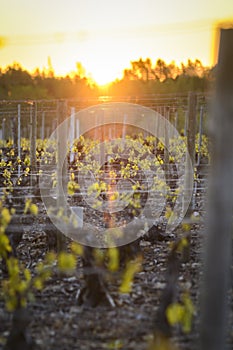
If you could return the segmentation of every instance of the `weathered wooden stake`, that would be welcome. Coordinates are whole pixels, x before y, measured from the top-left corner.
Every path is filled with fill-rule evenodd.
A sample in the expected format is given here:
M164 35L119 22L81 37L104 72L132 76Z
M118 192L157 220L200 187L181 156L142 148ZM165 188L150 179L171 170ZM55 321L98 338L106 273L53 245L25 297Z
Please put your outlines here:
M195 165L195 146L196 126L196 112L197 98L195 93L190 91L189 96L188 111L187 130L187 145L190 158L193 166Z
M17 144L18 148L18 157L20 161L21 158L21 106L22 105L18 104L18 146ZM20 174L21 166L19 162L18 169L18 177L20 177Z
M35 101L30 107L30 124L31 128L30 137L30 160L31 182L31 186L33 186L35 184L37 168L36 161L36 147L37 127L37 104Z
M213 135L212 170L210 182L209 207L207 226L207 239L204 258L205 267L204 272L204 280L202 293L201 312L202 319L200 333L201 335L199 349L204 350L223 350L227 349L228 322L227 311L227 293L230 279L231 255L233 224L232 216L233 212L233 113L233 106L232 102L233 90L233 29L221 29L219 53L217 71L216 90L216 94L214 102L213 125Z
M185 121L184 122L184 136L187 136L187 132L188 118L188 110L184 112Z
M164 123L164 129L165 127L164 134L164 146L165 144L164 151L164 156L165 174L165 178L168 183L170 176L169 158L169 142L168 127L168 123L170 119L170 112L169 107L165 107L164 110L164 115L166 119L167 122Z
M75 107L71 107L70 125L70 130L69 134L70 142L70 162L73 162L74 160L74 152L72 152L73 146L74 141L77 136L76 137L75 130Z
M17 127L17 120L15 116L11 118L11 130L12 134L13 146L16 147L17 147L18 143L18 139L16 138L18 138Z
M67 108L66 101L60 100L59 102L58 100L57 113L58 126L57 131L57 184L58 182L57 191L57 208L63 208L63 213L66 217L67 209L67 178L68 174L67 165L67 155L68 147L67 143L68 139L67 130L67 123L64 123L61 128L59 124L63 123L66 118L67 112ZM65 236L59 232L57 236L57 248L59 252L65 249ZM65 224L64 227L65 230Z
M7 119L3 118L2 123L2 140L6 140L6 126L5 128L6 124L6 120Z
M203 110L204 110L203 106L201 106L200 111L199 129L199 133L198 148L198 152L197 165L200 165L201 155L202 138L203 121Z
M175 119L174 126L177 131L178 127L178 109L176 109L175 112Z
M41 130L41 139L44 140L45 136L45 113L43 110L42 115Z
M187 152L185 168L185 179L184 198L183 207L189 206L186 214L188 217L191 213L193 204L192 201L189 203L193 190L194 169L195 161L195 146L196 124L196 94L190 91L189 95L188 108L188 112L186 118L186 123L187 127L186 131L187 135Z

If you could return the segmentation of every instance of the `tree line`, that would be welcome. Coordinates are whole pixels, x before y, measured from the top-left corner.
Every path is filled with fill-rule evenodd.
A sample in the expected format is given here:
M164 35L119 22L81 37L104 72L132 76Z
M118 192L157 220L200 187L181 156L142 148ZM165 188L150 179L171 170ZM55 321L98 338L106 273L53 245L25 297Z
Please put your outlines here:
M19 63L15 63L4 68L0 68L0 99L48 99L71 98L94 98L104 94L116 96L137 96L149 94L172 93L184 93L190 91L194 91L204 93L211 89L215 80L216 67L205 67L199 59L193 61L189 59L186 64L182 63L179 67L174 61L168 64L162 59L158 59L154 65L149 57L145 60L141 59L131 62L130 68L124 70L123 75L121 79L117 79L103 89L83 74L82 65L78 62L76 71L71 74L64 77L55 76L52 66L41 71L37 68L34 72L31 73L23 68Z

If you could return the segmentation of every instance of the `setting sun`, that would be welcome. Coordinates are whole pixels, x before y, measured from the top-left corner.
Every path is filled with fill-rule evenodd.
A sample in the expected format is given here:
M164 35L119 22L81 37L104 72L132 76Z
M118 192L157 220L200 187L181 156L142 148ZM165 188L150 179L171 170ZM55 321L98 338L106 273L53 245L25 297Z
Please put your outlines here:
M49 56L49 60L56 75L61 76L65 76L68 74L72 76L75 72L82 76L89 78L91 82L98 84L100 86L104 86L114 81L114 80L122 78L122 74L124 69L130 65L130 59L125 61L125 63L123 59L120 65L121 57L113 56L107 56L103 57L97 53L94 60L83 57L82 62L75 62L75 64L72 64L73 60L75 60L75 57L72 52L67 49L66 52L66 56L58 62L53 60ZM72 58L68 61L68 57Z
M91 77L100 87L105 87L105 86L118 78L120 78L120 76L117 76L115 71L108 66L100 65L99 67L98 65L95 67L93 66Z

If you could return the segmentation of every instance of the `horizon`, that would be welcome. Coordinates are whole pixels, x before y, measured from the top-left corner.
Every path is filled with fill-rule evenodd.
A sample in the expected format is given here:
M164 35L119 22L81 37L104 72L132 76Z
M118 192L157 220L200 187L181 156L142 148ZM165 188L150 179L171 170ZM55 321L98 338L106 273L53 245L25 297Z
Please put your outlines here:
M93 84L101 88L107 87L115 82L124 79L124 71L131 68L130 66L131 62L142 60L150 59L153 67L155 67L157 60L161 59L166 65L173 64L180 69L181 69L182 64L187 65L189 60L194 64L196 60L200 62L204 68L210 69L214 67L214 65L206 65L198 58L193 59L188 58L184 61L178 63L173 60L171 62L167 62L161 58L156 58L153 62L150 57L145 58L139 57L140 58L130 60L130 65L122 70L122 77L117 77L113 80L103 84L100 84L92 78L85 74L85 68L82 64L82 62L76 62L76 65L84 72L80 76L82 80L82 78L87 79L88 83ZM52 75L52 76L56 78L64 78L68 77L72 79L75 75L79 76L78 69L68 72L64 74L58 74L53 67L50 57L48 57L48 61L47 66L42 67L36 67L29 69L25 67L19 62L15 61L4 66L0 66L0 70L4 73L10 68L18 68L29 73L32 76L36 76L39 72L40 76L44 74L46 78Z
M207 1L198 0L194 3L185 3L181 0L168 0L162 3L157 0L147 0L142 4L140 0L118 1L117 3L105 0L99 0L98 5L92 0L81 1L71 0L66 1L62 0L58 3L54 0L35 0L31 2L24 0L3 0L0 16L1 23L0 38L0 65L5 66L12 62L18 62L27 70L31 71L37 67L41 70L47 67L48 56L57 76L65 76L76 69L76 62L81 62L85 70L85 75L100 85L104 85L122 77L123 70L129 68L132 60L149 57L154 61L154 57L162 58L167 64L174 60L177 64L184 62L189 58L193 61L198 58L204 66L212 66L215 60L214 48L216 39L216 31L220 22L225 22L233 12L233 0L225 0ZM233 23L233 17L227 20Z

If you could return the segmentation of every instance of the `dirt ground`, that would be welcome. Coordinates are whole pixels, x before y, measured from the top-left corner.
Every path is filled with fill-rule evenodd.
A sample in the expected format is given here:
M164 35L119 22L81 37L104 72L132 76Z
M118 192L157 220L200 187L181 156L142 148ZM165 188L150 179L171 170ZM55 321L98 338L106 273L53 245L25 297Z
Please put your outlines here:
M141 238L140 247L143 254L143 266L141 272L137 273L134 282L132 292L128 294L120 294L116 283L108 283L109 291L116 304L116 307L106 306L99 306L95 308L89 308L77 305L77 293L83 282L82 267L78 268L78 276L53 276L42 292L36 292L35 300L29 304L29 308L31 321L29 326L28 332L35 343L35 349L53 350L57 349L61 350L80 349L78 350L107 349L146 350L155 330L155 321L162 293L165 286L165 274L167 266L167 259L169 248L169 242L174 241L181 232L176 232L153 243ZM191 332L184 335L179 327L175 327L172 338L173 344L178 344L180 350L192 350L197 349L197 341L198 337L200 284L203 268L202 258L203 236L204 231L202 225L192 225L191 233L190 256L187 262L181 264L178 282L178 294L189 290L195 309L195 314ZM19 256L31 269L42 258L46 250L45 235L38 222L29 231L24 233L23 239L18 248ZM9 333L12 315L5 311L1 300L0 329L0 349L3 346ZM229 342L233 345L233 333Z

